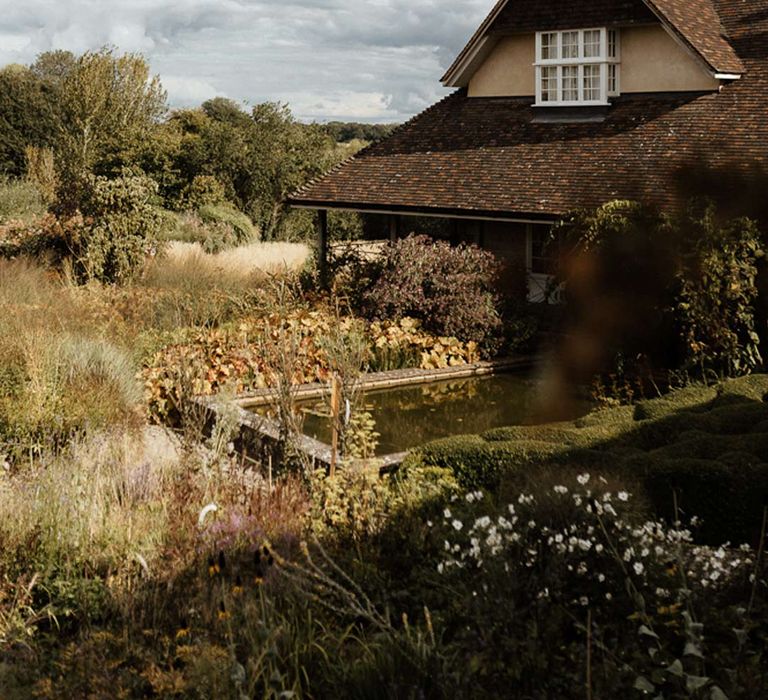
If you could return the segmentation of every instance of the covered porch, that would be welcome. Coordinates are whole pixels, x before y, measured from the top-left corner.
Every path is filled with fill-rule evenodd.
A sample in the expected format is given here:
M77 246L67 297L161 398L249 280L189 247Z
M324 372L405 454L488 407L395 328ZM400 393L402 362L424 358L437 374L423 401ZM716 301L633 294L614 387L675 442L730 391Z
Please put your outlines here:
M429 210L393 209L387 211L350 207L299 205L316 211L318 261L321 280L324 285L329 285L331 244L334 237L328 211L346 211L360 214L363 221L363 241L394 241L412 235L426 235L434 239L447 241L454 245L473 244L494 254L502 262L503 270L500 282L501 290L510 296L534 303L553 302L552 296L548 292L555 259L550 243L552 226L557 222L552 218L490 215L472 212L449 212Z

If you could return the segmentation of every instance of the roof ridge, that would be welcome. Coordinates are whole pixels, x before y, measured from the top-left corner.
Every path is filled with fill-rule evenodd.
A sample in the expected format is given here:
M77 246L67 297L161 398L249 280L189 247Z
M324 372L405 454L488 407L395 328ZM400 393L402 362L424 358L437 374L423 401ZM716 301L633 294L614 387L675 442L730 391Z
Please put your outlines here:
M441 78L441 82L447 81L449 76L453 73L474 44L480 39L490 25L508 2L510 0L498 0L476 31L473 33L468 41Z

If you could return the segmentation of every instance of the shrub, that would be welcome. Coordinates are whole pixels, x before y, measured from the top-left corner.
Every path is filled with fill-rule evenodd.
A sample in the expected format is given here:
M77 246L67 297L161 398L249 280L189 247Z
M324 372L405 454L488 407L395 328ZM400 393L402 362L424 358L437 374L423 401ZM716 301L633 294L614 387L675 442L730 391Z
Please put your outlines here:
M198 175L193 178L191 183L185 187L182 193L182 202L185 209L190 210L197 210L203 207L221 205L226 202L225 188L215 177L206 175Z
M18 228L11 231L0 252L7 257L25 255L42 258L55 265L67 264L75 279L81 282L94 280L106 283L123 283L133 279L148 257L157 252L164 223L162 214L153 204L157 186L150 178L136 175L126 175L113 179L95 177L88 180L82 212L60 217L48 214L35 226Z
M257 235L251 219L246 215L236 209L232 205L226 204L220 204L218 205L207 205L199 209L199 215L202 221L207 224L212 224L225 225L230 227L238 244L247 243L251 242L257 239Z
M566 252L558 273L566 284L572 331L592 335L597 351L587 370L596 373L611 370L616 358L640 358L640 365L689 370L702 378L710 376L735 376L753 371L761 364L755 314L757 298L757 263L764 255L756 222L746 219L719 220L712 205L691 204L686 212L672 217L633 202L616 201L592 211L578 213L565 222L561 230Z
M452 472L462 488L471 489L497 489L501 475L542 461L556 453L560 448L553 443L536 440L533 436L525 440L489 442L478 436L466 435L446 438L429 443L419 448L410 454L403 466L406 470L418 465L448 469Z
M148 255L157 250L159 233L162 225L160 214L152 202L157 193L157 185L150 179L144 176L126 175L112 180L99 177L95 178L83 208L86 224L82 239L70 241L75 272L81 278L87 280L92 279L107 283L119 283L128 281L141 269Z
M704 521L696 534L703 543L719 544L725 541L736 543L757 543L760 535L761 514L768 495L768 464L761 460L734 465L723 458L728 454L713 455L708 449L697 450L688 442L677 459L661 459L653 457L645 460L644 491L655 512L670 523L683 517L689 518L695 515Z
M198 214L191 212L172 215L162 235L163 239L169 241L178 241L193 244L198 244L205 253L214 254L237 246L240 242L236 233L232 227L226 223L216 222L205 223Z
M713 206L698 214L692 214L676 223L682 232L684 249L682 253L683 264L678 276L679 287L675 307L685 346L687 365L703 372L708 369L727 376L734 376L751 371L762 364L755 318L755 306L758 294L756 283L758 259L763 257L760 233L756 223L745 218L718 223Z
M474 246L462 245L455 247L445 242L432 240L423 236L411 236L390 245L387 249L372 288L364 296L364 306L368 316L375 319L398 319L408 316L421 320L426 330L444 336L453 336L463 341L476 341L487 355L499 347L502 324L498 308L498 301L493 291L499 265L491 254Z

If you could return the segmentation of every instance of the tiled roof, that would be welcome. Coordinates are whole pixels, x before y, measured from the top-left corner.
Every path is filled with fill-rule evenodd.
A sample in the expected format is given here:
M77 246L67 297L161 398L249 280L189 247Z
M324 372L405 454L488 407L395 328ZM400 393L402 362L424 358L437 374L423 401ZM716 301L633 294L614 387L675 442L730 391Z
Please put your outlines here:
M741 74L744 67L734 49L730 44L713 0L646 0L647 4L680 35L683 40L706 61L715 72ZM741 4L753 6L760 3L744 2Z
M535 123L530 98L468 98L461 89L398 129L389 139L374 145L293 195L296 204L380 210L431 210L501 216L505 214L558 215L583 206L595 206L615 198L636 198L666 206L675 205L682 178L695 165L734 175L768 171L768 0L713 0L724 25L745 66L745 75L716 92L627 95L615 99L604 122L569 124Z
M592 0L588 2L576 2L572 0L541 0L537 2L509 2L501 12L491 28L492 32L502 33L568 29L572 29L580 27L605 26L656 22L656 17L643 0Z

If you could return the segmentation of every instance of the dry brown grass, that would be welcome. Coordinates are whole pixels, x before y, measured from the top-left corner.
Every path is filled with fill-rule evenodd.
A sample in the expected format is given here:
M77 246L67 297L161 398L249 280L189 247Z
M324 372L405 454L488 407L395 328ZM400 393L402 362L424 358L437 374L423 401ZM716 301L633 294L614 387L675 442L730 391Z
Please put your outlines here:
M200 244L174 241L167 248L167 263L185 266L194 266L203 274L214 274L221 273L234 276L247 277L256 272L266 272L273 273L297 271L305 264L310 252L308 246L303 244L278 242L274 243L256 242L251 244L230 249L217 254L209 254L204 252Z

